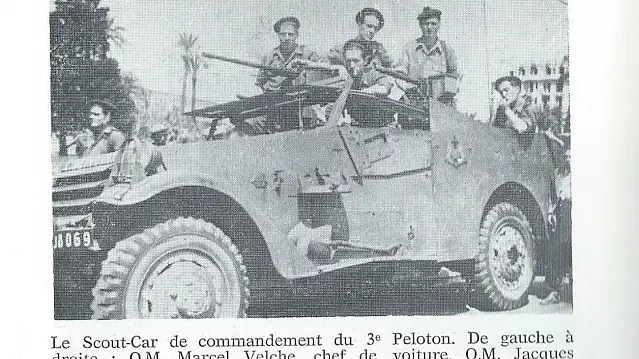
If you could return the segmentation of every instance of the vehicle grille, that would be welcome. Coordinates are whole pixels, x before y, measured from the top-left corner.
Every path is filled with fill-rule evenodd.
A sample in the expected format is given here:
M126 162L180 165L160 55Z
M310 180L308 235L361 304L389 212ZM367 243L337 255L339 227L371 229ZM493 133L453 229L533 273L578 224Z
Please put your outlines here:
M89 214L90 208L90 203L102 192L111 172L111 166L106 168L102 167L93 172L78 174L73 174L69 176L61 176L54 178L52 191L53 211L54 217L84 215Z

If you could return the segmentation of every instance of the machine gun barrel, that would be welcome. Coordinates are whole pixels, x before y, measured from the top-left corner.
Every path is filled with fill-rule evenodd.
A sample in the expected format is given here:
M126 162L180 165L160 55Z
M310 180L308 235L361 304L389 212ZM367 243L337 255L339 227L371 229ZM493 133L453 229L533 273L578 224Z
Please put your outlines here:
M420 81L413 79L402 73L386 68L381 67L377 67L376 70L381 73L406 82L415 85L419 86L421 85Z
M248 61L227 57L213 54L205 52L203 52L202 55L204 57L218 60L232 63L245 66L262 70L270 71L278 75L289 76L295 77L300 75L300 73L302 72L284 68L279 68L271 66L255 63Z

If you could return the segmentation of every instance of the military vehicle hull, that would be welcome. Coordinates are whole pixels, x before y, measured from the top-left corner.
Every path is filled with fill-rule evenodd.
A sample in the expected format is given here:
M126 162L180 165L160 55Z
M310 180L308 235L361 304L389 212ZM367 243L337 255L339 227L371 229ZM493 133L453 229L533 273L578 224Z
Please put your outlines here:
M443 265L456 270L481 290L479 306L502 310L523 306L533 275L543 273L543 251L548 241L546 219L550 205L553 168L542 134L521 135L474 121L433 100L424 114L413 108L393 109L390 116L380 110L373 117L375 124L361 120L339 126L323 126L264 135L186 144L169 144L161 149L167 170L134 183L120 183L105 189L93 204L94 237L99 248L92 260L105 261L92 267L89 282L94 281L92 311L95 319L154 317L180 317L245 316L251 294L278 281L291 282L349 268L422 263L437 272ZM399 104L358 93L351 101L365 104L367 113L375 112L375 104L382 102L381 109ZM413 125L389 126L394 114L405 117ZM173 287L165 293L157 290L158 285Z

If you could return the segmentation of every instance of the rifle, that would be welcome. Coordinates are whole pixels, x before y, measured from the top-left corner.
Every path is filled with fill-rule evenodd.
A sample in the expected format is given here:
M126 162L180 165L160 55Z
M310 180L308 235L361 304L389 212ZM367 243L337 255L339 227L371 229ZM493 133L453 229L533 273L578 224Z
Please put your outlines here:
M301 70L293 70L285 68L279 68L267 65L260 64L238 59L217 55L205 52L203 52L202 55L204 57L218 60L232 63L249 67L262 70L269 71L276 75L284 76L289 77L296 77L301 74Z

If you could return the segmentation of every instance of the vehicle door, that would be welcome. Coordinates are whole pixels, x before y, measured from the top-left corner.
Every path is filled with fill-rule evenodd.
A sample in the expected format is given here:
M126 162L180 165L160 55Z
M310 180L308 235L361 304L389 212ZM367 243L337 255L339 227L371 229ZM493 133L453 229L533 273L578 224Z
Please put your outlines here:
M430 169L432 164L432 146L428 120L424 110L396 101L352 91L345 108L345 124L339 127L339 132L357 175L353 179L355 183L351 187L351 192L343 195L344 207L348 217L351 240L363 242L370 245L390 246L400 244L410 244L424 222L422 218L430 203L431 189Z

